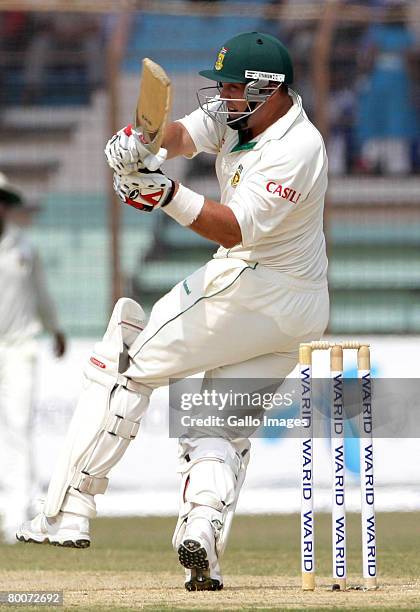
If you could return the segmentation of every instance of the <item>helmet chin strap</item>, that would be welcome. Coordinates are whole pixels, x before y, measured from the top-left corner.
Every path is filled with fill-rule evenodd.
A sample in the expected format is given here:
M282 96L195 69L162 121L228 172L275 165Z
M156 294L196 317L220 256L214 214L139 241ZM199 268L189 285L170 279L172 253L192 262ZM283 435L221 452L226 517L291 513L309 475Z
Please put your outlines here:
M236 131L243 131L248 130L248 116L243 116L236 119L231 123L228 120L227 124L230 128Z
M228 121L227 123L230 128L236 131L239 131L244 133L249 130L248 125L248 120L253 115L245 115L233 120L232 123ZM249 108L252 112L257 108L259 102L248 102Z

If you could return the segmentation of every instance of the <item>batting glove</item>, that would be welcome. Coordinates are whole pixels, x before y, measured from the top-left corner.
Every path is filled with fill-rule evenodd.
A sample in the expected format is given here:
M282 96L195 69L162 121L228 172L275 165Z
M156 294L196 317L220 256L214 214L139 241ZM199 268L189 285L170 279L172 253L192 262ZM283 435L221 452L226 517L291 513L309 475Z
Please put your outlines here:
M121 175L128 174L144 168L154 172L161 166L166 159L167 155L167 150L161 147L156 155L153 154L149 151L141 133L133 129L131 125L129 125L119 131L107 142L104 152L109 165L113 170Z
M175 183L160 171L154 173L145 171L145 172L139 171L124 175L114 173L114 179L113 183L114 189L121 200L131 206L139 210L146 212L151 212L156 208L166 206L172 199L175 188Z

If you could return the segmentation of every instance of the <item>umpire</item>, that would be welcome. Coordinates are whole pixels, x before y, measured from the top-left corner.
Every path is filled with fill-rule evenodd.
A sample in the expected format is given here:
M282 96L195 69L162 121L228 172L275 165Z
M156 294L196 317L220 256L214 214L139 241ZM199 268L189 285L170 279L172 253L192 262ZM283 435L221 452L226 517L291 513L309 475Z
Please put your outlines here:
M59 328L55 308L47 290L41 261L36 250L27 239L23 230L18 224L24 215L31 215L33 211L18 190L10 184L4 174L0 173L0 285L1 289L0 312L0 418L2 425L0 429L0 464L2 468L0 474L0 534L7 543L16 543L14 531L16 520L25 518L33 490L31 424L34 388L38 350L37 335L45 329L54 336L54 353L60 357L65 353L65 337Z

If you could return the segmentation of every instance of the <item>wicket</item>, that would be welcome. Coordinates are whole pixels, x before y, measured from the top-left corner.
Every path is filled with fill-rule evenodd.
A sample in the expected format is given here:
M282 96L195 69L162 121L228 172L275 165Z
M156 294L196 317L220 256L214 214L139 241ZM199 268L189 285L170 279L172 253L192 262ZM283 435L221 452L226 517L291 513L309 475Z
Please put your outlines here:
M301 552L302 590L315 590L314 501L314 479L312 380L312 352L319 350L330 350L330 374L332 383L331 436L331 451L333 471L332 502L333 589L345 591L347 578L346 565L346 523L345 500L344 400L343 393L343 351L351 349L357 350L358 377L361 382L361 406L360 425L362 436L360 440L360 467L362 546L364 589L373 589L377 588L376 573L376 541L374 499L374 480L372 430L370 351L369 345L354 341L335 343L320 341L300 345L299 356L301 387L301 418L307 420L306 434L302 441L301 508Z

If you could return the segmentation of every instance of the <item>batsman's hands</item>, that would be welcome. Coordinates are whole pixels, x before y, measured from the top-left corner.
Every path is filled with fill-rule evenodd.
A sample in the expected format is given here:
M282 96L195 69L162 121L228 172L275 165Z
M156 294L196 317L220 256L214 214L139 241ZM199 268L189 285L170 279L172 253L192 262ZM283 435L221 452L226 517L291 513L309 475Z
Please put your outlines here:
M167 155L167 150L161 147L157 154L153 154L149 151L141 133L137 131L129 125L119 131L107 142L104 152L109 165L113 170L121 175L128 174L144 168L154 172L161 166L166 159Z
M170 202L174 194L176 185L174 181L170 179L160 171L156 172L138 171L123 175L114 172L114 189L121 200L131 206L139 210L146 212L151 212L155 209L166 205Z

